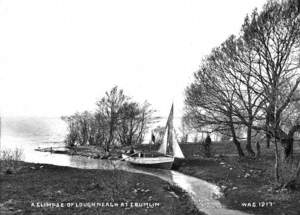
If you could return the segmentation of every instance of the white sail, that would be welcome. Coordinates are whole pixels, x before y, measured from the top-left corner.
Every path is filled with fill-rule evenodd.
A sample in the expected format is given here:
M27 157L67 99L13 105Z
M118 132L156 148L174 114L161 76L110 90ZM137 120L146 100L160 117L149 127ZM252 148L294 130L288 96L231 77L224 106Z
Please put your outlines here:
M165 127L163 139L162 143L159 148L158 152L162 154L164 154L163 155L156 157L133 157L126 155L122 155L123 159L134 165L139 165L156 168L171 169L175 161L175 158L184 158L184 156L177 141L174 128L173 125L173 105L172 105L171 109L166 126Z
M173 120L173 103L171 107L171 108L167 121L164 133L163 140L162 144L161 144L159 149L158 152L163 154L167 154L168 149L169 145L170 125L172 128Z
M168 141L167 129L165 129L163 140L163 141L159 148L158 152L164 154L166 154L167 153Z
M180 147L175 136L175 133L173 128L173 132L172 137L173 137L172 146L173 156L177 158L184 158L184 156Z
M174 130L173 121L174 116L173 115L174 110L173 103L172 105L169 116L167 122L164 134L163 141L158 151L159 152L164 154L171 153L172 156L179 158L184 158L184 156L177 141ZM168 150L168 147L171 147L171 150Z

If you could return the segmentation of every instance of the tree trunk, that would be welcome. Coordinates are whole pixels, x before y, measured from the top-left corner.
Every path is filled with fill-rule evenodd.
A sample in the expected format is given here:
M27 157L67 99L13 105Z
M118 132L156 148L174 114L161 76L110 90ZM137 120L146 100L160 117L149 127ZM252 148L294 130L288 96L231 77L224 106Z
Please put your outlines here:
M237 149L239 156L240 157L244 157L245 155L242 149L239 141L235 138L233 138L233 141Z
M266 132L266 147L269 148L270 148L271 136L267 130Z
M282 144L284 149L284 158L285 160L292 159L293 157L293 144L294 140L293 137L290 138L282 140Z
M244 157L245 155L242 149L239 141L237 140L234 126L233 125L232 123L231 126L230 124L232 135L234 145L235 144L239 157Z
M232 115L229 115L230 124L229 125L231 130L233 141L234 145L235 144L239 157L244 157L245 155L241 147L240 143L237 139L235 129L234 127Z
M113 139L113 130L112 126L111 126L109 134L109 138L107 142L106 143L106 151L109 152L111 143Z
M286 137L286 138L281 141L283 148L284 146L284 150L283 152L285 161L292 161L293 157L293 156L294 134L295 132L300 130L300 124L293 126ZM290 180L283 185L283 188L286 188L292 190L296 189L296 186L298 178L300 175L300 162L298 162L298 165L294 175L293 176Z
M274 114L275 108L274 106L270 104L271 105L267 108L266 117L266 144L267 148L270 148L270 144L272 136L271 133L271 128L270 128L271 126L274 122Z
M246 149L249 155L253 157L255 157L255 153L252 148L251 139L252 139L251 137L252 129L250 125L247 129L247 138Z
M274 142L275 146L275 163L274 168L275 172L274 170L275 176L274 174L275 180L278 184L279 180L279 157L278 146L275 138L275 144Z
M259 158L261 154L260 144L258 140L256 143L256 149L257 153L256 154L256 158Z
M236 147L238 151L239 157L244 157L245 155L242 149L239 141L235 138L234 137L234 141L233 139L235 146L236 144Z
M290 130L288 134L287 134L279 128L279 137L276 138L279 138L281 141L281 143L284 149L284 157L286 160L294 158L293 157L293 153L294 137L294 133L300 130L300 124L296 124L298 125L294 125ZM282 138L283 137L285 138Z
M292 178L281 187L284 188L291 190L295 190L296 188L297 182L300 175L300 162L299 160L297 168L294 175L292 176L294 177L290 177Z

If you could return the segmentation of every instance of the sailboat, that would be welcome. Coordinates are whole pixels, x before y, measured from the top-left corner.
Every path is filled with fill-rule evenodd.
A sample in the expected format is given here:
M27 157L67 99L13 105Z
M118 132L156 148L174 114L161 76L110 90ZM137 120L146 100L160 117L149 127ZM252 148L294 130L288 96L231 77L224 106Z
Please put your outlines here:
M163 141L158 150L156 153L147 154L137 153L130 156L124 154L122 155L123 159L131 164L146 167L152 168L171 169L176 158L180 158L180 159L184 158L184 156L178 143L175 134L175 132L173 124L173 118L174 106L172 105L170 112L165 129L163 140Z

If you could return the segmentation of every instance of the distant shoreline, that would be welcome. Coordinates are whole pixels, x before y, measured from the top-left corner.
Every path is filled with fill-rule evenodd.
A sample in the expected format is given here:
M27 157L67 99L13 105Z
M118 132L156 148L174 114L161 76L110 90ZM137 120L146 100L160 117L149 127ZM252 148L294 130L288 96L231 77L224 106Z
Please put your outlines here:
M35 150L37 151L44 152L61 154L74 155L91 158L96 159L103 159L118 160L123 152L125 147L118 149L114 149L110 151L109 155L105 155L105 153L103 147L95 146L87 145L89 146L85 146L67 147L69 146L58 147L52 146L54 147L37 148Z

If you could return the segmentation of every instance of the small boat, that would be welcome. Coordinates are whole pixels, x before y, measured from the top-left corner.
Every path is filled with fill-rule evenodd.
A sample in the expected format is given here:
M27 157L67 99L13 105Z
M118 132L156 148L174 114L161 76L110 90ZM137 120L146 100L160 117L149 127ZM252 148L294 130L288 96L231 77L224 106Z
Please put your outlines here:
M174 157L165 156L153 157L138 157L140 156L134 157L135 156L122 155L122 157L123 159L131 164L143 167L150 168L170 169L171 169L174 161Z
M124 154L122 155L122 159L133 165L137 165L139 166L152 168L171 169L174 163L176 157L177 158L181 159L185 157L184 156L176 139L173 124L173 105L172 105L165 129L162 145L161 143L159 150L155 153L144 153L140 152L129 155Z

